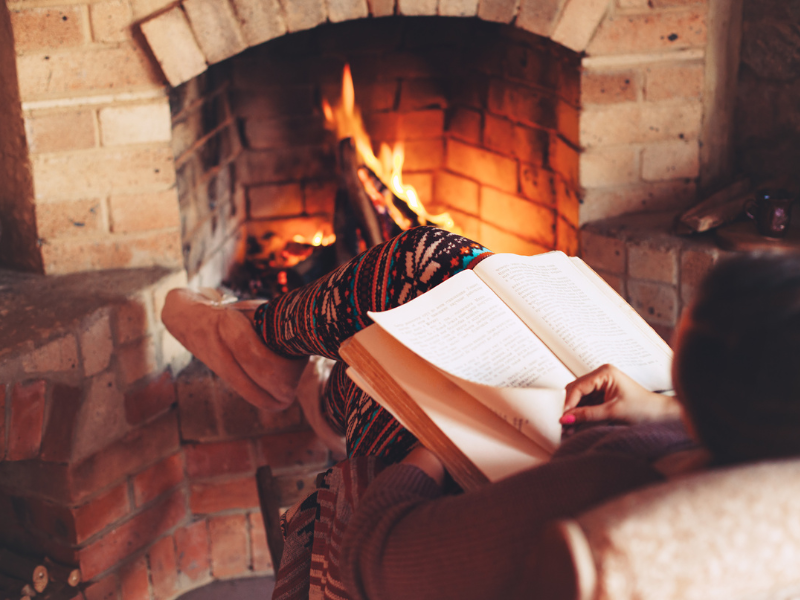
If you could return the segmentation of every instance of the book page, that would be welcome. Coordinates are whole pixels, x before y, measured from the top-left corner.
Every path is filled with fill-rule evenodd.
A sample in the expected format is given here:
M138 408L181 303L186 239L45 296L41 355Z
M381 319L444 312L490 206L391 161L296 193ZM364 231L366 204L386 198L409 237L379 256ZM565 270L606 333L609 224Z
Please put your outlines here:
M672 355L663 346L653 343L624 312L591 282L562 252L553 252L529 257L504 254L492 255L476 267L476 271L564 363L571 371L580 376L606 363L613 364L650 390L667 390L672 388L670 371Z
M449 380L441 373L378 327L372 326L360 332L354 337L423 411L445 436L491 481L499 480L549 460L549 453L511 427L491 411ZM378 386L371 383L354 366L347 370L353 380L426 444L435 445L425 438L431 435L430 428L419 432L419 425L400 418L394 406L384 400Z
M415 353L438 368L461 379L482 385L503 388L517 388L532 387L562 389L575 378L554 355L506 305L471 271L463 271L424 294L399 307L383 312L368 312L369 316L385 330Z

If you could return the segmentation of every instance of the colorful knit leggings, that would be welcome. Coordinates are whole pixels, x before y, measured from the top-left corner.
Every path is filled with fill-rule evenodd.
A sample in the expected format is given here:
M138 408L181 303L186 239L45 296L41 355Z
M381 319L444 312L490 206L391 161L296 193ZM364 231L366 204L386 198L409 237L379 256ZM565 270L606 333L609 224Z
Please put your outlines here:
M294 357L316 354L338 360L326 385L322 400L322 408L333 428L346 435L348 456L377 456L391 463L402 460L417 439L348 378L338 353L339 346L345 339L372 323L366 311L383 311L401 305L432 288L460 271L472 268L491 253L484 247L461 236L431 227L417 227L369 250L315 282L287 294L259 308L255 320L257 330L270 349L283 356Z

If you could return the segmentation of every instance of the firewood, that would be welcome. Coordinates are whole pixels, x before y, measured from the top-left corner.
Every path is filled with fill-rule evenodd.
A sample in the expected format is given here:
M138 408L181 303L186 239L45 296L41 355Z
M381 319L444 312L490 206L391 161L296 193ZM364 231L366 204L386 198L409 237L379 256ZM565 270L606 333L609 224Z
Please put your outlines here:
M703 232L720 226L732 221L742 214L745 205L752 197L750 180L742 179L720 190L682 214L679 219L679 224L686 228L691 232Z
M45 589L49 581L49 577L48 572L45 566L32 559L21 556L4 549L0 549L0 573L31 583L35 592L40 592Z
M57 563L48 557L45 557L43 562L48 569L51 580L58 582L65 583L72 587L76 587L81 581L81 574L79 568L70 567Z
M357 220L363 237L368 247L374 246L384 241L380 225L372 202L365 190L358 176L358 155L354 144L351 138L345 138L339 142L339 166L341 175L342 185L348 196L349 201Z

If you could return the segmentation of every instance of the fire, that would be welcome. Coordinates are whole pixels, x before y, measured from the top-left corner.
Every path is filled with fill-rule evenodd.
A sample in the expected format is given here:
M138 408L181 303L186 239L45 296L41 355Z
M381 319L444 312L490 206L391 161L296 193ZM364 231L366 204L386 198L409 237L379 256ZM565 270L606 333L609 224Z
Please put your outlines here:
M336 236L332 234L326 236L322 230L318 231L312 236L310 238L297 234L293 236L292 241L296 243L317 247L330 245L335 242Z
M352 138L358 153L366 166L391 192L397 198L403 201L418 218L420 224L430 223L453 232L457 229L450 215L446 213L431 215L422 204L414 187L403 182L402 169L405 157L403 143L398 141L392 149L386 144L381 144L378 157L374 154L370 138L365 129L359 108L355 103L355 93L349 64L344 66L341 97L339 103L333 106L323 99L323 111L328 127L336 132L338 139ZM373 202L381 202L395 221L404 231L413 225L394 204L391 194L382 195L369 180L369 175L361 169L358 175Z

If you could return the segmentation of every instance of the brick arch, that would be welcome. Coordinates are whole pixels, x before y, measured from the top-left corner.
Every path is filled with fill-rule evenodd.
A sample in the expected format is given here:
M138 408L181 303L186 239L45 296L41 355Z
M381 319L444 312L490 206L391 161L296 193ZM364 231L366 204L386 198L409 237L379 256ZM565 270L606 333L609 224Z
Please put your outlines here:
M609 0L468 0L183 0L180 4L143 20L140 25L151 49L171 85L175 86L201 74L211 65L220 62L249 48L286 34L310 29L326 22L341 22L366 18L396 15L417 16L470 17L492 22L507 23L524 30L550 39L580 53L585 50L608 11Z

